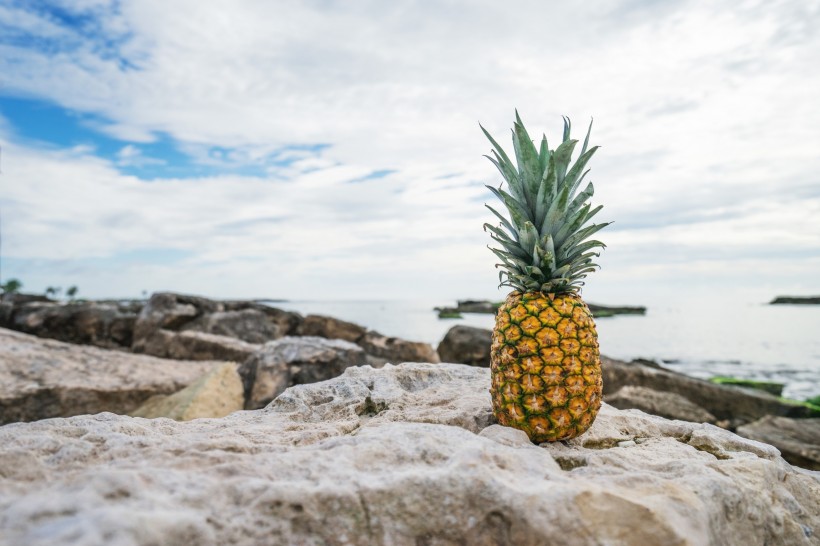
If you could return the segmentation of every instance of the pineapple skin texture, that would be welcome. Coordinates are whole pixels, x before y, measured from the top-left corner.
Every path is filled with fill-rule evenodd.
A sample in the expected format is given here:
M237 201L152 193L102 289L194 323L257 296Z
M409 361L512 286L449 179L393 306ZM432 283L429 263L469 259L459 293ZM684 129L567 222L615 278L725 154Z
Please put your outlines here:
M512 292L498 310L491 346L491 393L494 413L500 424L524 430L533 442L538 443L570 439L584 433L592 424L601 406L603 385L597 334L591 311L577 294L556 295L553 299L539 292Z

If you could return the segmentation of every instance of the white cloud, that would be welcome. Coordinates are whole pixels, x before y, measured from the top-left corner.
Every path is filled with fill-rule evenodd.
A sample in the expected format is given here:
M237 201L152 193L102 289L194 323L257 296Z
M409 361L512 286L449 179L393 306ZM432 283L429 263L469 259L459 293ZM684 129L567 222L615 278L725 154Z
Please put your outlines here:
M499 182L491 165L478 156L490 148L476 127L479 120L506 145L513 107L518 106L531 131L557 140L561 113L573 117L580 133L594 114L593 142L605 145L592 164L597 202L606 204L601 219L615 219L601 271L589 280L607 287L607 300L626 292L637 299L644 284L687 275L699 284L729 273L763 275L770 285L797 263L812 265L820 252L818 206L820 72L816 70L818 7L804 2L622 2L607 0L568 5L530 1L512 7L492 2L373 2L357 4L237 2L231 3L140 1L94 7L106 32L119 39L114 55L89 41L57 53L16 45L0 46L0 67L6 90L41 97L107 118L106 133L141 144L164 132L202 165L259 164L269 171L269 178L228 176L147 183L125 176L93 154L61 153L21 147L11 192L6 174L7 251L19 259L102 257L131 248L162 246L192 250L185 262L151 273L169 284L183 271L196 291L226 293L225 278L243 278L243 291L269 292L256 276L280 279L301 294L332 298L341 286L373 297L394 295L397 282L412 293L486 294L495 278L481 223L486 220L482 182ZM784 288L804 286L815 271L808 265L783 279ZM397 171L385 179L346 184L383 168ZM113 276L109 290L138 284L137 279ZM299 152L288 146L330 144L322 153ZM119 161L135 161L137 147L127 145ZM294 160L281 168L269 165L271 159Z
M166 163L165 161L158 159L145 156L139 148L132 144L128 144L120 149L116 154L116 164L121 167L157 165L162 165Z

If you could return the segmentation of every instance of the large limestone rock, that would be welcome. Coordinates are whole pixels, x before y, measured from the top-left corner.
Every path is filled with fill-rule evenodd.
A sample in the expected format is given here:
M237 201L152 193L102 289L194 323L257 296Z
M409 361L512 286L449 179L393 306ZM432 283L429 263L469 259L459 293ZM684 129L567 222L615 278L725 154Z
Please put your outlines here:
M613 394L606 395L604 400L611 405L619 409L638 409L651 414L671 419L679 419L698 423L703 422L715 424L717 419L711 414L682 396L672 392L660 392L645 387L633 386L627 386L623 387Z
M10 544L354 544L453 544L590 546L597 545L820 545L820 481L817 474L796 470L780 458L776 449L709 425L674 421L604 405L596 422L586 434L569 442L534 446L521 432L495 425L490 409L488 369L450 364L405 364L376 370L366 367L348 368L342 376L326 382L290 388L264 410L235 413L221 419L180 422L131 418L106 414L10 425L0 428L0 536Z
M768 416L749 424L739 427L737 431L739 435L773 445L781 451L783 457L791 463L808 469L820 471L820 418L794 419L782 417Z
M349 366L360 366L366 364L366 356L363 350L355 344L342 340L306 336L302 337L288 337L268 343L243 363L239 370L244 382L248 410L264 407L291 385L313 383L333 378L343 373Z
M125 413L132 411L152 395L173 393L185 387L221 363L209 361L198 362L166 360L152 357L45 339L0 328L0 424L106 411Z
M456 325L447 332L437 349L440 358L443 362L460 363L485 367L490 367L490 351L492 340L492 330L462 325Z
M130 414L135 417L155 418L164 417L184 421L200 418L219 418L244 408L244 390L242 382L237 372L237 364L226 362L205 375L187 387L171 395L155 395Z

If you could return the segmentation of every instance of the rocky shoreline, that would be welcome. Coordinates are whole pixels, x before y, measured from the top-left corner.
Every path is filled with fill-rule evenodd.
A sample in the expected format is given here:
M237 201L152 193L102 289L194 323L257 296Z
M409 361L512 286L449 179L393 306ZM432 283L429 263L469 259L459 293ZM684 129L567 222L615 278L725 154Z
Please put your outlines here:
M458 300L455 307L443 306L445 307L435 307L434 310L439 312L439 316L443 318L454 317L463 313L495 314L502 302L493 302L486 300ZM607 306L595 304L587 304L591 311L596 318L607 317L622 314L635 314L644 315L646 312L646 307L642 306Z
M820 416L809 406L790 403L764 392L689 378L649 362L603 359L605 405L590 432L573 441L534 446L519 432L496 424L489 404L489 331L458 325L437 346L389 337L336 318L288 312L253 301L222 301L162 292L145 302L79 302L65 304L24 297L6 297L0 304L0 442L0 535L15 544L61 543L94 544L98 535L110 543L212 543L453 544L594 544L719 543L820 544L820 472ZM584 517L586 534L565 534Z

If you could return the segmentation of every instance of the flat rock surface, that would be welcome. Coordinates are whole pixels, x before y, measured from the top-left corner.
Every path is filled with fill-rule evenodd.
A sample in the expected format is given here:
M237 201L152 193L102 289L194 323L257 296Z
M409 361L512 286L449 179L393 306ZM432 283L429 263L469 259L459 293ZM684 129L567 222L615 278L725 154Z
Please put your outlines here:
M569 442L534 446L518 431L496 425L490 411L489 370L458 364L416 364L348 368L342 376L320 383L291 387L263 410L237 412L221 419L176 422L164 419L150 420L105 414L8 425L0 429L0 543L35 545L249 544L534 545L820 545L820 481L817 474L794 469L780 458L776 449L709 425L670 421L634 410L622 411L605 405L588 433Z
M221 363L209 361L194 362L169 360L39 338L34 336L0 328L0 423L24 421L105 411L127 414L153 395L173 393L185 387Z
M655 366L647 366L642 361L624 362L603 356L602 361L602 370L604 382L604 396L613 394L625 386L645 387L656 391L677 394L710 413L718 420L727 421L732 428L757 420L767 415L775 415L798 418L811 417L813 413L803 405L786 403L777 397L762 391L717 384L691 377Z
M745 437L771 444L778 448L786 460L792 463L808 469L820 471L820 418L794 419L782 417L768 416L737 429L738 434Z
M671 419L679 419L698 423L703 422L715 424L716 420L714 416L680 395L672 392L658 391L644 387L626 385L613 394L605 396L604 400L611 405L619 409L638 409L647 413Z

